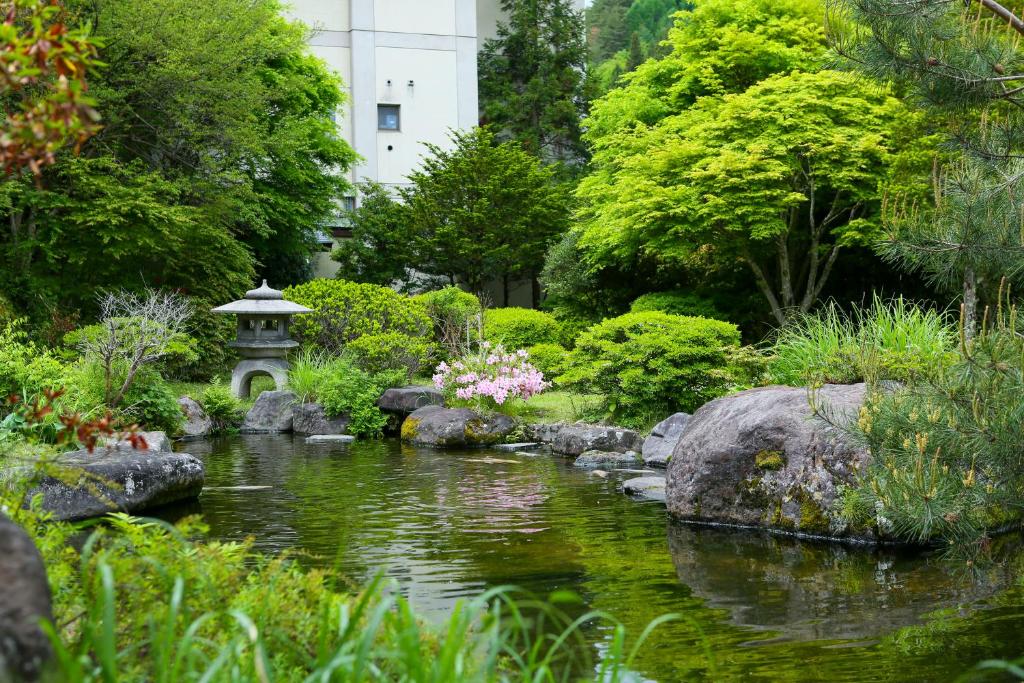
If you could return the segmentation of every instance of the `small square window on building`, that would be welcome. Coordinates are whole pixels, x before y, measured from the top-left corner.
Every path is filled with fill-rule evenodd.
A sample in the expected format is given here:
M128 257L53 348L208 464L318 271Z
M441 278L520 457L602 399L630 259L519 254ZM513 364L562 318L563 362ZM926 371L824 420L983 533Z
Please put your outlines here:
M378 104L378 130L391 130L396 131L400 130L400 105L382 104Z
M351 212L355 210L356 206L355 197L351 196L346 196L342 198L342 207L345 212Z

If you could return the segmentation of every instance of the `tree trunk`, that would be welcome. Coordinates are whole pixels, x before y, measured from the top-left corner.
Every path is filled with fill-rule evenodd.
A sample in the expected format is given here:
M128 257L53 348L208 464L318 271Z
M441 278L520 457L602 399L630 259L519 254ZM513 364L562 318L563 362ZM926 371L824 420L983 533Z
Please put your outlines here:
M968 267L964 273L963 294L963 333L966 340L970 340L975 336L977 323L977 285L976 276L973 268Z
M534 274L531 278L532 307L535 309L539 308L541 301L541 290L540 283L537 277Z
M504 308L509 306L509 276L507 273L502 276L502 284L503 304Z

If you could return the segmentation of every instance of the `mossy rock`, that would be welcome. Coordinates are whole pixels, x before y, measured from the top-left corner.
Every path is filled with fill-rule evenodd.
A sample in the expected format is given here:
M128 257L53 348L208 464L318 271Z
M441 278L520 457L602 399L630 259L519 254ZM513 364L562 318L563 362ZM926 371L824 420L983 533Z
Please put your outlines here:
M448 408L432 405L415 410L404 422L401 431L402 440L417 445L441 448L465 448L482 447L504 442L517 426L515 421L508 416L497 414L481 414L467 408Z
M786 465L786 459L784 453L778 450L761 450L755 456L755 463L758 468L764 470L773 471L783 469Z

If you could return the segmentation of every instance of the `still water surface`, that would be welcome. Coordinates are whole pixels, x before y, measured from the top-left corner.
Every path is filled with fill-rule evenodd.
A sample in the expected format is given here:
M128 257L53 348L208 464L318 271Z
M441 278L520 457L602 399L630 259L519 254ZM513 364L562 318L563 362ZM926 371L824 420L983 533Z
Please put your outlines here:
M674 611L687 618L661 626L647 644L636 668L642 678L660 681L715 680L941 681L954 679L981 659L1024 655L1024 594L1019 580L1024 562L1016 551L1004 567L973 578L952 575L948 566L911 554L806 542L749 532L667 524L664 505L630 499L616 490L621 479L636 475L614 472L607 480L572 467L569 460L549 455L523 455L492 451L445 452L414 448L391 441L306 445L301 437L242 435L181 445L207 463L207 486L197 506L218 539L253 537L262 551L300 550L307 562L334 566L358 583L384 570L423 615L442 617L455 601L494 586L513 584L543 596L560 589L576 592L588 608L610 612L636 635L653 617ZM598 651L606 630L588 634ZM237 491L219 487L270 487Z

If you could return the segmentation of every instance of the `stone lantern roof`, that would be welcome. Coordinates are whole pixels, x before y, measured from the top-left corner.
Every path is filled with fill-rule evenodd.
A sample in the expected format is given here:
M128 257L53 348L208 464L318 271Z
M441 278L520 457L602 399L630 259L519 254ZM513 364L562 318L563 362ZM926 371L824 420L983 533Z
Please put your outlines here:
M263 316L267 315L271 316L310 313L311 309L290 301L284 300L282 292L269 287L265 279L260 287L249 291L245 294L244 298L212 309L216 313Z

